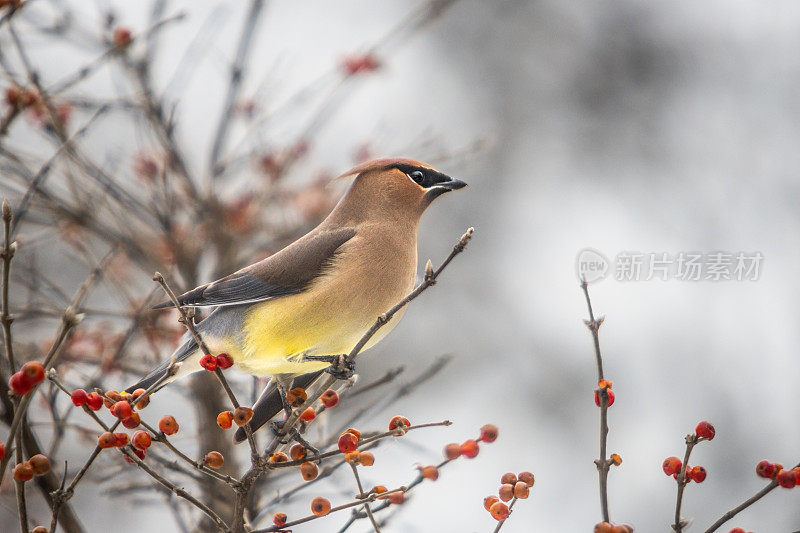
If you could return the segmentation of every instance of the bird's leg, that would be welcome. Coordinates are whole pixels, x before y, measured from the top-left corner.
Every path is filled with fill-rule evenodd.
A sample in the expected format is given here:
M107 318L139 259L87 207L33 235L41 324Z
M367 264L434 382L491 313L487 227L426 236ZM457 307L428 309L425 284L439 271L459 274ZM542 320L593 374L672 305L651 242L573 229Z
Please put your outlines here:
M355 372L355 363L352 361L348 361L346 355L341 354L339 355L306 355L305 360L327 362L331 365L325 370L338 379L343 380L351 379Z
M278 392L280 396L281 404L286 414L287 418L291 416L293 411L291 406L288 401L287 396L289 382L291 381L282 376L275 376L275 381Z

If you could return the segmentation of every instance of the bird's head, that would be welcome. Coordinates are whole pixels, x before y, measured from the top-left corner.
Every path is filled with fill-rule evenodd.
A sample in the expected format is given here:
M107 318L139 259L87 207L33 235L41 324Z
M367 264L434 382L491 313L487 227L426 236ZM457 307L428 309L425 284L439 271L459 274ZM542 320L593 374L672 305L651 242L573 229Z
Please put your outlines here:
M343 206L403 214L418 218L435 199L445 193L465 187L466 183L446 175L423 163L408 159L382 159L368 162L358 166L341 177L356 177L353 185L343 201Z

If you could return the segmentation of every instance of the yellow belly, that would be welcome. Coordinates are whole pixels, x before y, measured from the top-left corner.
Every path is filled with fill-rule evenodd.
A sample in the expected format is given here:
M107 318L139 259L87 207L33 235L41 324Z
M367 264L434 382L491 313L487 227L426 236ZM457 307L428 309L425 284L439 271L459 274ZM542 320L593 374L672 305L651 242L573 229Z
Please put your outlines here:
M328 362L302 361L302 355L336 355L350 352L381 313L385 312L403 296L391 300L383 299L370 305L357 294L345 293L332 289L324 291L310 290L301 294L284 297L254 305L248 312L245 321L245 337L241 357L236 362L241 369L255 375L263 376L277 374L301 374L313 372L329 366ZM405 310L401 310L395 317L374 335L364 349L368 349L379 341L395 327Z

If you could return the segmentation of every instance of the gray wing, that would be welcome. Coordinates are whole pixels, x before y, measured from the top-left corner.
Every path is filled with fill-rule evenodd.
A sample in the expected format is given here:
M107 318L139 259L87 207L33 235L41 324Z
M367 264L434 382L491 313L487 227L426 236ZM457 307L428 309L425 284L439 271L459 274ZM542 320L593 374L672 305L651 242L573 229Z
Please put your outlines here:
M257 263L211 283L198 287L179 296L177 301L183 306L226 306L252 303L302 292L315 279L322 274L335 256L340 247L354 236L356 232L353 228L343 228L338 230L322 231L313 231L275 254ZM172 306L171 302L165 302L153 308L158 309Z

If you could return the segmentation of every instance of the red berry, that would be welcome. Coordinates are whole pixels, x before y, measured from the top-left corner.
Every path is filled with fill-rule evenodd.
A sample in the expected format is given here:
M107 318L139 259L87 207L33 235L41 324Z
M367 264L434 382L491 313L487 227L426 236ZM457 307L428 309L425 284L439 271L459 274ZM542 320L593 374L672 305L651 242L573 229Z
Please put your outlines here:
M142 395L146 392L145 389L139 388L133 392L132 396L134 400L134 407L140 409L144 409L149 405L150 401L150 394L142 398Z
M702 483L706 479L707 473L705 469L701 466L694 466L687 472L687 476L693 481L697 483Z
M85 405L88 401L89 397L85 390L81 389L78 389L73 392L71 397L73 404L77 407L81 407Z
M613 391L609 389L606 390L606 391L608 395L608 405L609 407L613 405L615 400L615 395ZM598 407L601 406L601 400L599 392L595 392L594 398L595 402Z
M34 476L34 472L32 467L29 462L24 462L16 465L13 472L13 476L16 481L25 482L31 480Z
M90 409L95 412L100 410L103 406L104 402L102 397L96 392L93 392L88 394L87 404Z
M276 526L281 527L285 525L287 521L287 515L283 513L276 513L273 517L273 522Z
M286 393L286 398L289 404L294 407L298 407L304 403L307 399L307 393L305 389L301 387L297 387L290 390Z
M320 397L322 403L325 407L329 409L334 407L338 405L339 401L339 396L337 392L331 389L327 389Z
M237 426L242 427L249 423L252 418L253 418L254 414L253 410L249 408L240 406L234 410L233 417L233 421Z
M518 481L514 486L514 491L513 493L516 498L520 499L524 499L528 498L529 494L529 488L527 484L523 481Z
M737 527L732 529L731 529L729 533L746 533L744 529Z
M113 41L115 45L119 48L125 48L130 45L133 40L133 36L131 30L125 27L119 27L114 30L113 37Z
M487 424L481 428L480 440L486 443L492 443L497 439L498 435L498 430L497 426L491 424Z
M510 512L508 506L504 503L500 502L496 502L491 506L490 511L491 515L497 520L500 521L504 520L509 517Z
M234 362L230 355L226 353L221 353L216 357L218 369L219 368L223 370L233 367Z
M20 372L18 372L9 377L9 387L12 393L18 396L23 396L31 391L33 387L32 383Z
M309 408L304 411L300 417L300 420L302 420L306 422L309 422L315 419L316 415L316 413L313 408Z
M212 452L207 453L204 459L205 464L211 468L216 469L220 469L224 463L224 459L223 455L219 452L215 451L210 451Z
M349 428L343 433L350 433L354 435L357 439L360 439L361 437L361 432L354 428Z
M233 414L229 411L225 411L220 413L217 417L217 423L221 429L231 429L233 422Z
M495 503L499 501L499 497L493 495L491 496L487 496L484 500L484 506L487 511L489 511L491 507Z
M305 481L311 481L317 478L319 472L318 467L315 463L309 462L305 462L301 464L300 471L301 475Z
M163 432L166 435L172 435L178 432L179 426L175 418L169 415L165 415L159 422L159 430Z
M137 412L133 412L129 417L123 419L122 422L123 426L129 429L133 429L139 426L141 422L140 416Z
M408 419L404 417L400 416L396 416L391 419L389 426L389 430L393 431L399 428L402 432L404 435L406 431L411 425Z
M343 453L350 453L356 450L358 446L358 438L351 433L345 432L339 437L338 442L338 446L339 450Z
M518 475L518 480L521 481L525 482L528 486L528 487L532 487L535 483L535 479L534 474L531 473L526 471L527 472L523 472Z
M770 479L774 476L775 472L775 465L767 461L763 460L758 463L756 468L756 472L758 476L763 478Z
M1 441L0 443L0 461L2 461L5 457L6 453L6 449L4 444Z
M121 448L125 446L129 443L130 439L126 433L119 432L113 434L115 439L115 446Z
M316 516L321 517L326 515L330 512L331 508L330 502L326 499L321 497L316 497L311 503L311 507L312 513Z
M797 479L794 471L780 470L777 474L775 479L781 487L789 489L795 487L797 483Z
M511 500L514 496L514 485L510 484L502 484L498 492L500 500L504 502Z
M668 457L664 462L662 467L666 475L673 475L679 473L682 467L682 462L676 457Z
M150 434L146 431L140 430L135 433L132 440L132 444L134 448L141 450L145 450L151 446L152 442L152 438Z
M307 456L307 449L302 445L298 443L293 445L290 449L290 453L289 454L290 458L294 461L298 460L303 459Z
M118 418L123 419L127 418L131 416L133 412L131 405L128 401L123 400L115 403L111 410L114 415Z
M445 446L443 452L445 458L449 460L453 460L461 456L461 446L455 443L452 443Z
M695 432L698 437L704 438L708 440L713 440L715 434L715 430L714 426L710 423L706 421L701 421L696 427Z
M41 454L36 454L30 458L28 462L31 466L35 476L40 476L46 474L50 471L51 467L51 462L45 455Z
M23 365L20 371L31 384L35 386L42 382L45 377L45 373L44 368L40 362L36 361L32 361Z
M201 358L199 363L201 367L208 371L212 372L216 370L218 365L217 359L214 355L206 354Z
M468 440L461 445L460 448L461 455L471 459L476 457L479 452L479 446L477 441L473 440Z

